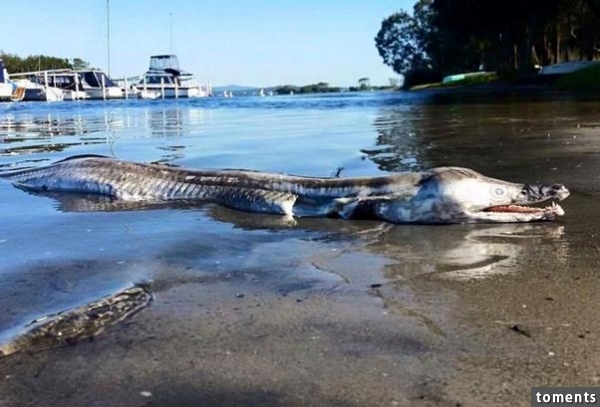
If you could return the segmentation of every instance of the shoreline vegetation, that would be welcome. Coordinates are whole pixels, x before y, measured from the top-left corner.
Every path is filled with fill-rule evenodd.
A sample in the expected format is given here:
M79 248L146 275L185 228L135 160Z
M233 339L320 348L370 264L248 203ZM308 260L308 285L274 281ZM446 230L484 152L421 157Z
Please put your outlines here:
M575 90L596 91L600 90L600 64L598 65L587 68L568 74L559 76L557 83L557 88L565 90Z
M72 69L76 70L91 69L90 63L78 57L71 59L42 55L31 55L24 57L14 54L0 51L0 58L3 62L5 67L9 74L58 69Z
M447 82L431 82L412 86L403 90L415 91L438 89L488 88L490 85L508 88L515 87L532 86L543 87L557 90L572 91L582 91L587 92L600 90L600 64L570 73L565 74L545 75L536 74L522 77L504 78L493 72L487 72L479 75L467 76L463 79Z
M537 71L541 68L574 61L600 61L600 3L596 0L514 0L479 2L468 0L417 0L414 4L412 13L400 10L384 19L374 39L376 47L384 63L392 68L396 73L404 75L404 89L428 89L442 87L470 86L496 82L509 86L529 84L556 86L560 89L598 89L598 71L593 69L547 78L538 78ZM498 77L468 78L448 84L442 82L443 77L481 71L496 72Z
M365 85L353 86L346 88L331 86L325 82L318 82L320 83L299 86L293 85L274 86L274 87L265 89L271 91L275 94L280 95L301 94L320 93L335 93L349 91L347 92L368 91L393 90L398 88L391 86L375 86Z

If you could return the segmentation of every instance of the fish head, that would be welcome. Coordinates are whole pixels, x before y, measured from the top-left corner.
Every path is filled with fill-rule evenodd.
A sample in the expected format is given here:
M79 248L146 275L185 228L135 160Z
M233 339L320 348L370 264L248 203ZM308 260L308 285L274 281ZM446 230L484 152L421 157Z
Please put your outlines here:
M490 223L525 222L549 220L553 220L560 216L564 215L564 209L554 201L561 201L568 197L570 193L563 184L526 184L514 183L488 177L470 169L455 167L443 167L431 170L423 180L421 186L426 196L435 197L434 210L440 212L441 219L450 219L454 223L470 223L485 222ZM542 207L534 205L551 200L553 204Z

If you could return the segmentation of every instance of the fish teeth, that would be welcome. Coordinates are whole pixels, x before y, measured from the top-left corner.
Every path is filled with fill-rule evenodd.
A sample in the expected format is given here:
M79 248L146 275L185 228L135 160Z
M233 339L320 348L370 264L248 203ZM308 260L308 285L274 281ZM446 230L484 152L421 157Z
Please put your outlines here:
M552 202L552 204L548 206L545 207L544 210L553 212L555 214L559 216L561 216L565 213L562 207L554 202Z

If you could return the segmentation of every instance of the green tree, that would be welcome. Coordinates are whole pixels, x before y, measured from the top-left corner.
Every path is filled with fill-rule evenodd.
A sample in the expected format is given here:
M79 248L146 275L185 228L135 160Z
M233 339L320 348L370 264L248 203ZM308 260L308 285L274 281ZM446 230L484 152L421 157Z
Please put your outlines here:
M409 87L419 83L436 81L441 80L440 63L444 62L444 55L447 47L442 47L438 44L443 40L443 36L435 24L436 13L432 6L432 0L419 0L414 7L412 16L404 10L396 13L383 20L381 27L375 38L376 47L385 64L393 68L395 72L404 75L404 86Z
M413 16L403 10L394 14L383 20L381 27L375 38L376 47L385 64L391 67L398 73L402 74L415 69L431 68L434 61L429 56L431 45L435 43L437 34L433 21L435 14L432 8L432 0L420 0L413 6Z
M426 57L424 51L420 46L420 42L417 36L419 32L416 26L416 22L406 11L400 11L383 20L381 27L375 38L376 47L385 64L393 68L395 72L402 74L412 69L422 66L426 63Z
M72 61L72 69L77 70L86 70L91 68L90 63L80 58L74 58Z
M414 6L412 15L403 10L384 19L375 39L376 46L385 64L390 66L397 72L405 75L407 85L431 80L442 75L484 69L497 71L502 75L533 72L534 66L577 60L591 60L600 58L600 0L418 0Z
M71 63L68 59L42 55L31 55L24 58L17 55L0 51L0 57L9 73L18 73L57 69L88 69L90 65L88 62L79 58L74 58Z
M543 65L571 60L594 59L599 57L600 35L600 0L493 0L489 1L465 0L434 0L431 7L434 13L433 26L438 32L438 44L447 51L437 54L429 48L430 56L446 70L453 69L472 69L477 65L483 65L503 73L532 70L535 64Z

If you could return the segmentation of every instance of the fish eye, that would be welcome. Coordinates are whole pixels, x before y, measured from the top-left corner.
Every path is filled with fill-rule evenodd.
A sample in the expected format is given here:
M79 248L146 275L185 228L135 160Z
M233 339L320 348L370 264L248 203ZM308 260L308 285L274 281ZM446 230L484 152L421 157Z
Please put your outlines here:
M493 192L494 196L501 197L505 195L506 191L504 188L500 187L495 187L494 189L493 187Z

